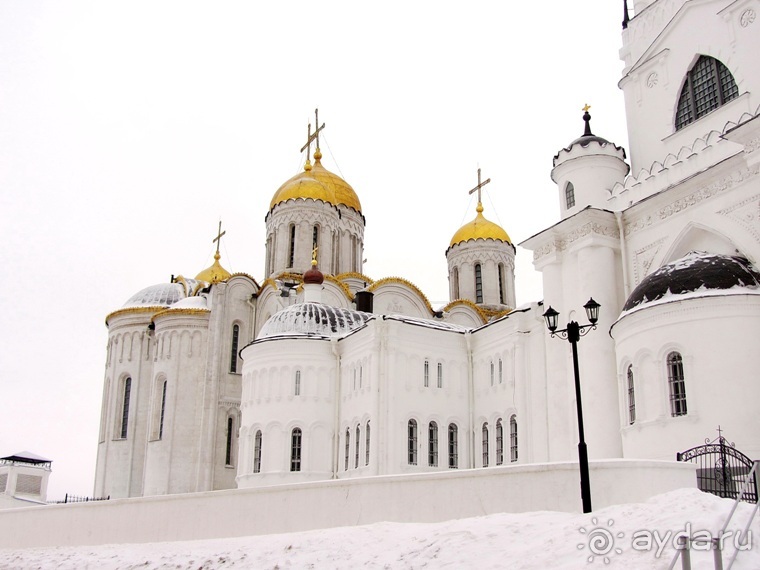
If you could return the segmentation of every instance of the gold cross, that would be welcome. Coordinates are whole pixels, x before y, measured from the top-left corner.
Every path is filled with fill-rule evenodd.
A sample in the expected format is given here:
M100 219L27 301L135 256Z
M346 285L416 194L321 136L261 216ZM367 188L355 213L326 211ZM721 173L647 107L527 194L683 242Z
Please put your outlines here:
M307 143L299 150L302 152L307 149L307 162L310 158L310 148L312 142L316 141L316 149L319 150L319 132L325 128L325 124L319 125L318 114L318 109L315 109L315 122L317 127L314 133L311 132L311 123L308 124L308 130Z
M591 106L587 104L586 103L582 109L584 112L588 112L591 107Z
M469 194L473 194L476 190L478 193L478 203L481 204L481 189L487 184L491 182L490 178L482 182L481 181L481 170L482 169L478 168L478 185L469 191Z
M312 253L312 265L316 266L317 264L317 257L318 247L316 244L313 248Z
M216 242L216 251L217 255L219 253L219 249L221 237L225 235L226 233L226 229L225 231L221 231L221 227L222 223L220 219L219 225L218 234L212 241L212 243Z

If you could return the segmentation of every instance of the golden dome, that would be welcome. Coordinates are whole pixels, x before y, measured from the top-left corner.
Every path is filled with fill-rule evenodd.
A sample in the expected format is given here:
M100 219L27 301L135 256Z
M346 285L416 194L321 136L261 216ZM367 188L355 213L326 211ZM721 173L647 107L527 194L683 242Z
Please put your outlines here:
M361 206L358 196L350 185L341 178L325 169L321 163L321 153L317 149L313 166L307 161L303 171L284 183L275 193L270 204L270 210L278 204L291 199L308 199L319 200L336 206L342 204L361 213Z
M482 215L483 207L479 202L477 208L477 215L475 219L461 227L454 235L450 243L450 247L463 242L480 239L493 239L511 244L511 240L505 230L498 225L488 220Z
M214 263L209 267L200 272L195 279L199 281L203 281L214 284L225 281L231 277L231 274L219 264L220 255L218 251L214 254Z

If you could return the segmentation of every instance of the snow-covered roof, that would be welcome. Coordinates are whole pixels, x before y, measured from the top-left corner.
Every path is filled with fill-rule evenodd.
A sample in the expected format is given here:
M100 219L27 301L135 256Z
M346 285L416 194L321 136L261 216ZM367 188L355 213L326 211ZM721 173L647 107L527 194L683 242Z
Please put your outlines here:
M696 297L735 294L760 293L760 272L744 257L692 251L685 256L661 267L643 280L630 295L623 308L624 314L645 305L650 306L656 302L659 304L670 301Z
M22 451L13 454L9 456L0 458L1 460L14 461L36 464L39 463L52 463L52 460L45 458L33 453L26 451Z
M258 339L282 336L294 336L341 337L363 326L368 321L375 317L372 314L336 307L314 302L293 304L275 314L265 323L260 332Z
M388 320L395 320L411 324L439 330L443 330L462 333L472 329L468 327L457 324L421 318L402 315L391 314L383 317Z

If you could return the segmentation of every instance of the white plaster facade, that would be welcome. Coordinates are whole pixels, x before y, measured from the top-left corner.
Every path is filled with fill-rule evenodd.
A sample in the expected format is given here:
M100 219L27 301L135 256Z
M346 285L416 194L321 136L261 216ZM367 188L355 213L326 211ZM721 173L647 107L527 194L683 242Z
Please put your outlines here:
M541 315L550 304L567 320L585 321L582 306L590 296L603 306L598 327L579 343L586 440L592 460L617 458L666 459L714 434L719 423L740 450L756 458L760 450L752 356L760 338L758 289L752 283L703 295L676 295L633 311L622 311L633 291L657 271L695 250L744 257L757 267L760 257L760 77L753 57L760 49L759 0L658 0L636 3L636 14L623 32L621 88L625 94L630 156L612 142L586 134L558 152L552 176L558 186L561 220L522 243L543 275L543 300L514 307L514 247L507 239L468 239L448 246L451 303L437 310L414 285L400 278L372 279L362 274L364 215L358 202L306 181L309 171L290 180L305 184L303 195L272 202L266 216L267 252L263 282L241 273L212 282L177 279L175 300L132 302L108 316L109 337L95 494L122 497L438 471L573 460L576 456L577 430L572 358L569 344L550 337ZM718 59L732 75L738 95L678 130L674 119L686 77L702 55ZM302 320L301 325L269 332L264 327L285 310L295 315L312 305L301 285L315 247L323 278L321 304L346 310L351 326L331 328L329 321ZM688 413L673 416L665 360L674 349L682 357ZM375 306L360 320L353 309L360 289L372 294ZM637 417L630 423L627 369L633 365ZM477 296L474 263L481 263L482 299ZM567 183L573 183L573 205L568 204ZM129 399L125 397L125 379L131 379Z

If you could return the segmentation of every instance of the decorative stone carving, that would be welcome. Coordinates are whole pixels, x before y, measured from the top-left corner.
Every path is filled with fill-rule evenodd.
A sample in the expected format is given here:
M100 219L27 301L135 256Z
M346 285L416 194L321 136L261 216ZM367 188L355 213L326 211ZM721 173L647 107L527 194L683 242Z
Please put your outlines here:
M756 12L752 9L747 9L741 14L740 19L740 25L745 28L752 24L755 20L756 16Z
M728 217L736 222L750 232L757 241L760 242L760 193L728 208L719 211L718 213Z
M756 176L760 173L760 165L756 165L741 170L715 181L661 208L656 214L660 221L667 218L716 195L726 191L736 185ZM652 224L651 216L646 217L627 225L625 231L626 235L632 234Z
M656 86L658 84L659 78L657 73L655 72L651 72L647 78L646 83L648 88L652 88Z
M552 252L560 252L565 250L574 242L583 237L592 234L618 239L620 237L618 229L614 227L607 226L593 222L589 222L571 231L562 239L556 239L551 243L540 247L534 251L534 261L539 259Z
M648 275L653 261L666 238L662 238L640 249L635 251L634 275L635 283L637 286L644 277Z

